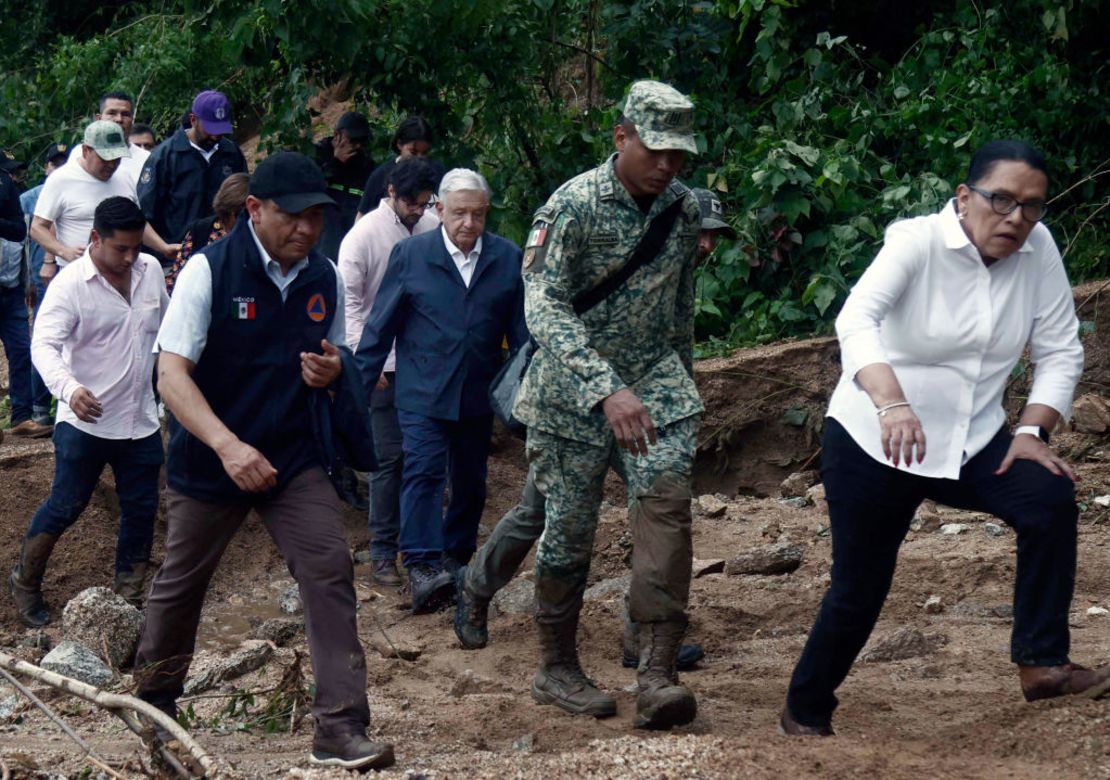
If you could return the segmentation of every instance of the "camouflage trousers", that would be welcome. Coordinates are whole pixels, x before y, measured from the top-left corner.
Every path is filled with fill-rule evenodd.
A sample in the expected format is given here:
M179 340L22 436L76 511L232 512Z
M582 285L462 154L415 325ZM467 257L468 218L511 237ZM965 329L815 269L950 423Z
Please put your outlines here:
M538 490L546 497L546 522L536 556L536 616L539 623L554 624L574 619L580 610L590 565L605 475L611 466L626 484L629 500L629 523L633 539L632 578L628 599L630 618L637 623L685 622L691 575L691 478L700 416L693 416L666 426L665 433L645 456L635 456L620 448L614 440L602 448L529 428L527 452Z

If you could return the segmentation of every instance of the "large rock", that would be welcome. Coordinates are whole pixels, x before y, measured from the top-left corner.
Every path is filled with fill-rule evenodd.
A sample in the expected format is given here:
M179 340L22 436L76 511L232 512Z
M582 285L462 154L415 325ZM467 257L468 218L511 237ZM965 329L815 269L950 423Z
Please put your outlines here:
M184 695L193 695L213 687L226 680L233 679L258 669L271 659L274 649L273 643L263 640L245 640L231 656L222 656L211 653L202 653L197 655L191 669L191 673L184 686Z
M494 595L491 603L501 614L511 614L532 615L535 610L535 590L533 581L523 577L517 577Z
M754 548L741 553L734 559L726 563L724 571L728 575L773 575L789 573L797 569L803 560L804 550L803 545L788 543L778 543Z
M617 597L623 598L629 589L631 581L631 574L620 577L603 580L586 589L583 595L583 601L602 601Z
M817 483L819 479L818 471L812 470L805 471L792 473L780 484L780 495L785 498L802 496L806 496L809 488Z
M97 654L83 645L68 639L63 641L42 659L41 667L65 676L73 678L97 687L108 686L114 679L113 672Z
M117 668L129 664L135 653L142 626L142 614L134 607L106 587L93 587L80 592L68 602L63 611L62 630L64 637L93 650Z
M711 494L700 495L696 500L695 505L698 511L708 517L719 517L725 514L728 508L727 502L716 496Z
M299 590L299 586L294 581L279 598L279 607L282 612L289 615L303 614L303 604L300 597Z
M304 627L303 622L286 618L270 618L254 624L248 635L250 639L268 640L279 647L284 647L301 633Z
M929 654L947 642L947 638L940 634L925 634L913 627L903 626L890 633L876 637L865 648L858 660L862 663L871 663L895 661Z
M1110 429L1110 404L1096 394L1085 394L1074 401L1072 409L1073 416L1072 424L1078 431L1086 433L1104 433Z

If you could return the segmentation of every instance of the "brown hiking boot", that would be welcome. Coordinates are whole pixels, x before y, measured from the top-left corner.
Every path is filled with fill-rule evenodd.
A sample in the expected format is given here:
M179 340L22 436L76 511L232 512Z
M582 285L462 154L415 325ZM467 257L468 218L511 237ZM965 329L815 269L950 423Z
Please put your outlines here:
M633 725L638 728L665 729L686 724L694 720L697 710L695 697L686 687L679 684L675 667L678 651L686 629L686 622L663 622L638 624L640 640L640 663L638 669L639 693L637 699L637 714Z
M1019 676L1024 698L1030 702L1038 700L1082 693L1101 685L1110 680L1110 667L1106 666L1090 669L1077 664L1069 663L1061 666L1019 666Z
M10 434L13 436L29 438L46 438L52 435L54 429L52 425L45 425L37 423L30 419L27 419L14 426L10 429Z
M50 621L50 614L41 590L42 583L48 560L58 538L50 534L41 533L24 540L19 560L9 578L9 586L11 595L16 607L18 619L26 626L34 628L42 627Z
M373 559L371 566L371 580L376 584L393 588L398 588L403 584L403 580L398 570L395 560L383 559Z
M149 562L133 563L130 572L116 572L113 588L114 592L138 610L143 608L147 591L144 586Z
M572 714L587 714L599 718L616 715L616 702L614 698L598 688L594 682L586 676L579 663L576 647L577 618L558 624L538 624L542 658L542 664L534 679L532 686L532 698L540 704L553 704Z

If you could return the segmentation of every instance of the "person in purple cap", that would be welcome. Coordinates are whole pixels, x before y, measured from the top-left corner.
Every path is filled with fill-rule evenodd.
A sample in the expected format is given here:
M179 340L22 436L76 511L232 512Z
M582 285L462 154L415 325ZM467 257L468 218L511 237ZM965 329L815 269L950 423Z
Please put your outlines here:
M170 245L179 244L187 228L193 221L212 214L212 201L222 182L233 173L247 171L246 161L237 144L228 136L232 131L230 103L223 93L213 90L204 90L195 97L189 115L189 128L181 128L155 148L144 165L137 186L139 204L148 221L161 238ZM175 258L162 256L161 260L164 266L171 264Z

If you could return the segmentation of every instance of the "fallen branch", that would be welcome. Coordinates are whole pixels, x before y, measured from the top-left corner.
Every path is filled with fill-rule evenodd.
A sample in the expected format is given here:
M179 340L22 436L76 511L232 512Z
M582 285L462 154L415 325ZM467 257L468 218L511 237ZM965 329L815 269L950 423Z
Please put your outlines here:
M0 667L58 689L91 703L112 711L131 710L158 725L176 739L209 777L216 777L226 770L203 749L172 717L145 701L129 695L109 693L93 686L38 667L8 654L0 652Z

